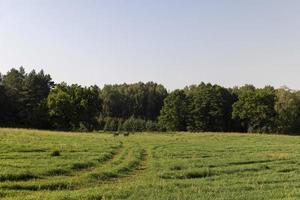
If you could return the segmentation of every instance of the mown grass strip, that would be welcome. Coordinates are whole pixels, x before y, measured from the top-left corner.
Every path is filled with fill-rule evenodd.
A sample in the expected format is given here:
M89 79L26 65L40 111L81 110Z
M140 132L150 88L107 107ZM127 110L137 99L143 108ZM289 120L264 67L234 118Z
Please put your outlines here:
M0 181L25 181L33 179L35 179L39 178L38 176L30 172L24 172L26 173L14 174L0 174Z
M93 180L98 180L105 181L113 179L122 177L128 174L133 171L139 166L141 161L143 160L145 152L145 150L139 149L134 151L130 154L128 154L129 160L126 161L114 168L109 170L96 173L93 173L89 174L89 178Z
M159 175L160 178L167 179L189 179L202 178L206 178L211 176L216 175L216 173L208 168L204 168L206 169L193 169L180 172L164 172Z

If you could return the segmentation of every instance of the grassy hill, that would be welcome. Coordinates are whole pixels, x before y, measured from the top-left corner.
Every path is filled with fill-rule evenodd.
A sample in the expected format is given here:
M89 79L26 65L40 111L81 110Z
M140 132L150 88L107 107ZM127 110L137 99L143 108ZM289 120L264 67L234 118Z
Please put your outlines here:
M0 129L0 199L113 199L246 199L298 199L300 195L300 137L268 135L207 133L145 134L135 134L125 138L123 135L115 136L111 134L88 133L75 133L53 132L17 129Z

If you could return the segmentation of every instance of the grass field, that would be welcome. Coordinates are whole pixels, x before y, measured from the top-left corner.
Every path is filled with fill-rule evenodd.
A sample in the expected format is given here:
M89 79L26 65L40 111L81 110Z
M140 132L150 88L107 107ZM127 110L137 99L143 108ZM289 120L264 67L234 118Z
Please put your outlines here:
M0 199L90 199L185 199L300 199L300 137L268 135L205 133L147 134L135 134L128 137L120 136L115 137L111 134L95 133L69 133L11 129L0 129Z

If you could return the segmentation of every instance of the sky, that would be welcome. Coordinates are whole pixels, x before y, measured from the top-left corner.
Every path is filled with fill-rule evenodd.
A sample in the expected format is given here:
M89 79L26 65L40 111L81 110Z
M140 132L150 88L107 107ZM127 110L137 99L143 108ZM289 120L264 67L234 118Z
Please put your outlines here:
M97 84L101 87L106 84L142 82L152 81L163 84L170 90L181 88L187 85L198 84L202 81L229 87L251 84L260 87L271 85L278 87L285 85L293 89L300 89L300 0L294 0L0 0L0 73L5 73L13 67L25 67L26 71L43 69L50 74L55 82L77 83L85 86Z

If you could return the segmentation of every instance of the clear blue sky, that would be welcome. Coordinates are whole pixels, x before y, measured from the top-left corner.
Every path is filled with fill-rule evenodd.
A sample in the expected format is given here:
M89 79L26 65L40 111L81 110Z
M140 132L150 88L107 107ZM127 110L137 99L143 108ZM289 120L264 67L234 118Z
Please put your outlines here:
M202 81L220 84L227 87L249 83L260 87L270 84L276 87L286 85L295 89L300 89L300 0L139 0L0 0L0 70L3 74L12 67L24 66L27 70L43 68L57 82L63 81L85 85L95 84L102 86L106 83L127 83L152 80L163 84L169 89L179 88Z

